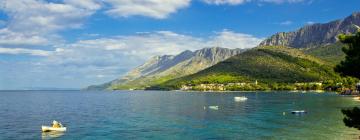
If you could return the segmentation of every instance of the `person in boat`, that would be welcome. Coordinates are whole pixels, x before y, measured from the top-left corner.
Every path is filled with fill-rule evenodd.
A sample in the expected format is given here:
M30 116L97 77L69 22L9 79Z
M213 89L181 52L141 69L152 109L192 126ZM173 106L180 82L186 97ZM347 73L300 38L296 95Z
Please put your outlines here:
M55 128L61 128L62 126L62 124L54 120L53 119L53 123L52 127Z

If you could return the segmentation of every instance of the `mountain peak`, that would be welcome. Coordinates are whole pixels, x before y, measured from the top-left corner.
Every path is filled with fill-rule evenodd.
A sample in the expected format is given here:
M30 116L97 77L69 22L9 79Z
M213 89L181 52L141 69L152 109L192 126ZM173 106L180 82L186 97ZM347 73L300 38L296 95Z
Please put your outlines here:
M360 26L360 12L354 12L353 14L343 19L339 20L335 20L327 23L319 24L314 24L305 26L295 31L289 32L281 32L276 34L261 42L258 46L287 46L297 48L306 48L315 47L323 45L335 43L337 40L337 36L342 33L348 34L353 33L357 31L357 26Z
M216 63L229 57L240 53L244 51L240 49L232 49L217 47L208 47L210 48L205 48L195 51L195 55L198 57L202 57L210 60Z

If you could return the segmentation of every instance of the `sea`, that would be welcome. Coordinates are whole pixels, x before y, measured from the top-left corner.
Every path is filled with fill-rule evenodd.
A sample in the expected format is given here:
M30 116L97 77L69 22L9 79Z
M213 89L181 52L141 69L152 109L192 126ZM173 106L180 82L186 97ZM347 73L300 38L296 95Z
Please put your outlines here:
M341 109L351 108L360 104L351 97L341 96L334 93L296 92L281 91L255 92L192 92L170 91L61 91L30 91L20 90L18 91L0 91L0 138L5 140L12 139L57 139L72 140L87 139L91 140L122 139L186 140L203 140L216 139L225 140L230 139L253 140L339 140L358 139L360 135L360 130L346 127L343 122L344 115L341 113ZM41 132L41 125L51 125L53 120L59 121L67 128L67 132ZM247 97L246 101L235 101L233 97ZM308 113L300 114L291 114L295 110L304 110Z

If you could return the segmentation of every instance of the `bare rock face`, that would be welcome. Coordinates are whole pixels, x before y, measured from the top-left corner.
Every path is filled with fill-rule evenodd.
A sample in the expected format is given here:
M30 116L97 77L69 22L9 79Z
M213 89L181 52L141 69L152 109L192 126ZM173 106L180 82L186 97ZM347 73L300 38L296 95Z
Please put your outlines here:
M128 73L125 77L124 77L120 79L125 79L130 80L145 76L157 74L167 70L177 65L182 62L195 59L201 59L201 61L204 61L211 62L210 65L216 64L218 62L226 59L237 54L238 54L244 50L240 49L231 49L216 47L212 47L214 48L206 48L194 51L194 52L187 50L177 55L171 55L155 56L153 57L142 65L134 69Z
M177 55L171 55L155 56L153 57L143 64L130 71L124 76L107 83L101 85L88 87L88 89L105 89L110 87L113 85L123 85L125 84L131 87L132 85L137 84L142 84L146 81L147 82L164 77L169 76L176 78L187 75L192 74L216 64L230 57L242 53L247 49L232 49L216 47L211 48L204 48L199 50L193 51L187 50Z
M322 24L318 24L308 25L297 30L292 32L280 32L261 42L259 46L287 46L297 48L306 48L315 47L335 43L337 40L337 36L342 33L347 34L351 33L355 33L359 28L360 24L360 13L356 12L342 20L338 20L327 23Z

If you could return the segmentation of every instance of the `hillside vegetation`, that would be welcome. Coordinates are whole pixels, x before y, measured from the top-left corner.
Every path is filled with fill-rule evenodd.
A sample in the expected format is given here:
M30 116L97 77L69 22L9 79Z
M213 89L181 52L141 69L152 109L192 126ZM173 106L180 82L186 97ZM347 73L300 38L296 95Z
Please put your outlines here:
M261 46L247 51L239 55L234 56L209 68L206 69L195 74L172 80L171 80L164 84L160 84L153 87L154 89L158 88L169 89L178 89L183 85L193 85L211 83L221 84L232 83L252 83L257 80L260 84L264 84L268 85L276 83L288 83L311 82L315 82L340 79L340 76L335 73L332 66L326 62L311 55L305 54L304 52L297 49L279 46Z
M341 43L334 43L336 44L325 45L318 47L306 49L302 49L304 52L305 53L319 58L331 65L334 66L340 63L340 61L344 60L345 59L345 55L342 50L342 48L347 46Z

